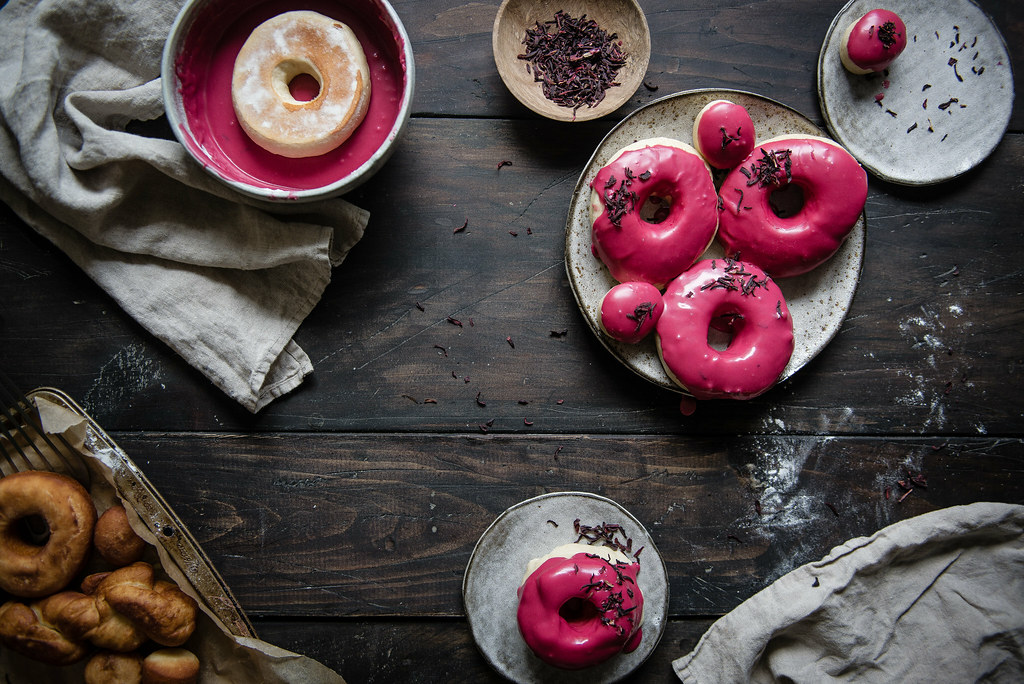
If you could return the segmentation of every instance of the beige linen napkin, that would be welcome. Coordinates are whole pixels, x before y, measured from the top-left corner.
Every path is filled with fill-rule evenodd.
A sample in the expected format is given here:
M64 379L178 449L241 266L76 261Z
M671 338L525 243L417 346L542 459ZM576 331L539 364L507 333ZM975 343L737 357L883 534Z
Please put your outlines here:
M856 538L836 548L825 558L792 571L727 614L709 629L692 653L673 662L676 673L687 684L734 682L790 682L794 683L849 682L1024 682L1024 507L997 503L979 503L944 509L896 523L867 538Z
M164 114L159 75L163 43L183 0L11 0L0 12L0 198L24 220L63 251L153 335L162 340L229 395L254 412L299 385L312 368L309 358L292 340L295 331L319 299L331 275L363 233L369 214L341 199L298 205L264 205L244 198L203 171L178 142L126 132L128 122L153 120Z

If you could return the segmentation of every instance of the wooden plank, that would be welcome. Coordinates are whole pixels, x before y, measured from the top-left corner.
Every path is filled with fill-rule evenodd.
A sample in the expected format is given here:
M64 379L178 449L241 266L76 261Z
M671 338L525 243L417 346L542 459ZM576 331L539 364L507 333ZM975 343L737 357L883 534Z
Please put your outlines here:
M486 527L508 507L543 492L583 490L613 498L645 524L665 562L670 578L670 613L676 617L721 615L789 570L825 555L832 546L925 511L982 500L1024 503L1024 442L1019 439L949 439L762 436L739 438L606 437L590 436L542 437L423 435L278 434L274 435L123 433L115 436L199 540L247 611L260 616L355 617L460 616L462 578L472 550ZM899 502L907 475L923 475L928 483Z
M872 182L867 206L868 234L863 278L846 323L829 348L787 383L751 402L718 402L701 406L698 417L688 420L678 414L676 394L655 389L620 365L599 344L576 309L563 267L565 213L578 176L606 123L566 128L553 122L414 119L405 142L377 176L350 197L376 217L295 338L313 359L315 372L300 389L253 418L145 332L62 255L31 232L7 209L0 210L0 297L3 319L2 362L24 386L53 384L73 394L108 430L384 430L479 433L479 425L494 418L493 431L511 433L753 434L782 432L850 434L1015 434L1024 413L1018 333L1024 323L1024 291L1018 286L1024 229L1016 218L1024 213L1024 198L1016 183L1024 161L1024 136L1011 134L981 167L952 184L926 188L900 188ZM468 220L464 233L452 231Z
M788 105L820 122L816 85L817 60L826 32L846 0L810 3L795 0L779 0L755 3L726 3L710 0L681 3L676 0L640 0L651 30L652 53L645 82L625 105L607 118L615 122L636 108L671 93L698 88L731 88L760 94ZM491 41L491 31L498 3L467 2L439 9L431 3L399 3L396 8L410 34L417 62L415 112L441 116L452 115L494 118L530 118L532 113L512 97L495 70ZM990 15L1008 43L1010 56L1020 56L1024 38L1013 0L985 0L977 3ZM1019 131L1022 126L1022 94L1018 91L1010 129Z
M256 620L256 627L261 638L277 645L313 658L339 672L349 684L424 684L430 682L454 682L495 683L507 681L493 670L476 648L467 624L462 620L422 621L416 620L332 621ZM713 621L709 619L669 620L661 642L646 662L626 681L667 684L678 681L671 668L671 661L690 652Z

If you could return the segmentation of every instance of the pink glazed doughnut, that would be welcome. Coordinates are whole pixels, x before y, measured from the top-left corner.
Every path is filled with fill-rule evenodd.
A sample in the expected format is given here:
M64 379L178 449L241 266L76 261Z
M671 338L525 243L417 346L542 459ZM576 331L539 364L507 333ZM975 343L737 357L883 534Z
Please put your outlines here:
M661 292L651 284L643 282L630 282L617 284L603 298L600 313L600 325L603 331L614 339L629 344L637 344L653 331L664 309Z
M883 9L873 9L851 24L844 33L840 47L840 58L845 68L855 74L865 74L882 71L896 59L907 45L906 27L900 17L891 11Z
M643 281L661 287L691 265L707 248L714 238L718 223L717 196L709 167L690 145L668 138L653 138L636 142L618 151L607 165L600 169L591 184L592 253L608 267L613 278L620 282ZM656 203L661 203L662 212L647 212Z
M617 549L578 543L559 546L546 556L530 561L525 578L518 590L517 622L524 640L535 655L548 664L567 670L577 670L604 662L618 653L635 651L642 639L643 597L636 580L640 565Z
M729 173L720 189L722 201L718 236L728 257L754 263L775 278L786 278L806 273L830 258L844 242L863 211L867 195L867 176L855 158L834 141L812 136L782 136L765 142L755 148L744 163Z
M713 167L720 169L731 169L743 161L752 150L755 144L755 131L753 123L745 107L726 100L714 100L703 107L695 118L693 129L694 146L698 152Z
M793 323L781 290L763 271L752 264L725 259L700 261L672 282L664 294L665 310L657 325L657 347L665 371L674 382L698 399L748 399L758 396L773 386L785 369L794 349ZM711 328L728 331L731 339L726 349L718 350L708 340Z

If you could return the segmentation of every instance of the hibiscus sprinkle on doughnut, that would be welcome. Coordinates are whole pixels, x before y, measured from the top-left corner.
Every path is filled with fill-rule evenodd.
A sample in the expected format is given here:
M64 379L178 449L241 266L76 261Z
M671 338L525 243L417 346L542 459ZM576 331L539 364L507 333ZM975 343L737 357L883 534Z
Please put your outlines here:
M608 163L598 171L591 184L590 216L592 225L592 251L607 267L613 278L619 282L647 282L660 288L691 265L707 248L714 238L718 223L718 199L710 168L693 147L678 140L660 137L637 141L616 152Z
M755 129L749 114L745 107L726 100L714 100L703 107L695 118L693 129L694 147L707 161L713 167L720 169L729 169L735 167L746 158L755 145Z
M661 292L651 284L643 282L631 282L617 284L603 297L600 314L600 325L603 331L614 339L629 344L637 344L648 336L654 329L664 309Z
M643 595L637 583L640 550L631 555L632 539L620 542L616 536L624 531L620 525L609 523L593 526L581 525L578 519L574 523L577 541L558 546L546 555L531 560L518 591L517 623L523 639L534 654L549 665L568 670L578 670L605 662L619 653L629 653L636 649L642 641Z
M664 293L665 309L656 327L657 348L666 373L675 383L698 399L750 399L763 393L776 383L788 363L794 348L793 323L782 292L770 277L753 264L727 259L705 259L696 264L672 282Z
M906 27L900 17L892 11L883 9L873 9L851 24L844 32L840 47L840 59L845 68L852 73L860 75L883 71L900 55L907 45Z
M775 278L793 277L808 272L826 261L841 247L862 214L867 196L867 174L853 156L835 141L815 136L782 136L760 143L743 163L726 176L720 190L722 200L718 237L728 256L752 262Z

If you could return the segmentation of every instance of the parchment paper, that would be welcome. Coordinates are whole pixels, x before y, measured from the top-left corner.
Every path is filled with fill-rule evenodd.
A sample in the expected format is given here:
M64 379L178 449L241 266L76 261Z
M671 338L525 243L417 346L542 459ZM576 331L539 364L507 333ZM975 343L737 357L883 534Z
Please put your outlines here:
M157 541L154 534L126 500L125 506L132 528L151 545L144 560L162 568L164 574L198 602L200 608L196 631L184 646L196 654L201 662L200 684L297 684L346 684L342 677L319 662L257 639L232 634L210 608L204 596L193 587L181 569ZM90 475L89 489L99 513L120 501L112 465L121 457L97 438L88 418L44 397L35 397L44 429L51 434L62 434L81 454ZM55 684L81 684L85 661L72 666L58 667L42 664L5 649L0 649L0 674L5 675L4 684L37 684L44 682ZM94 560L86 573L110 569ZM50 449L37 441L44 453Z

